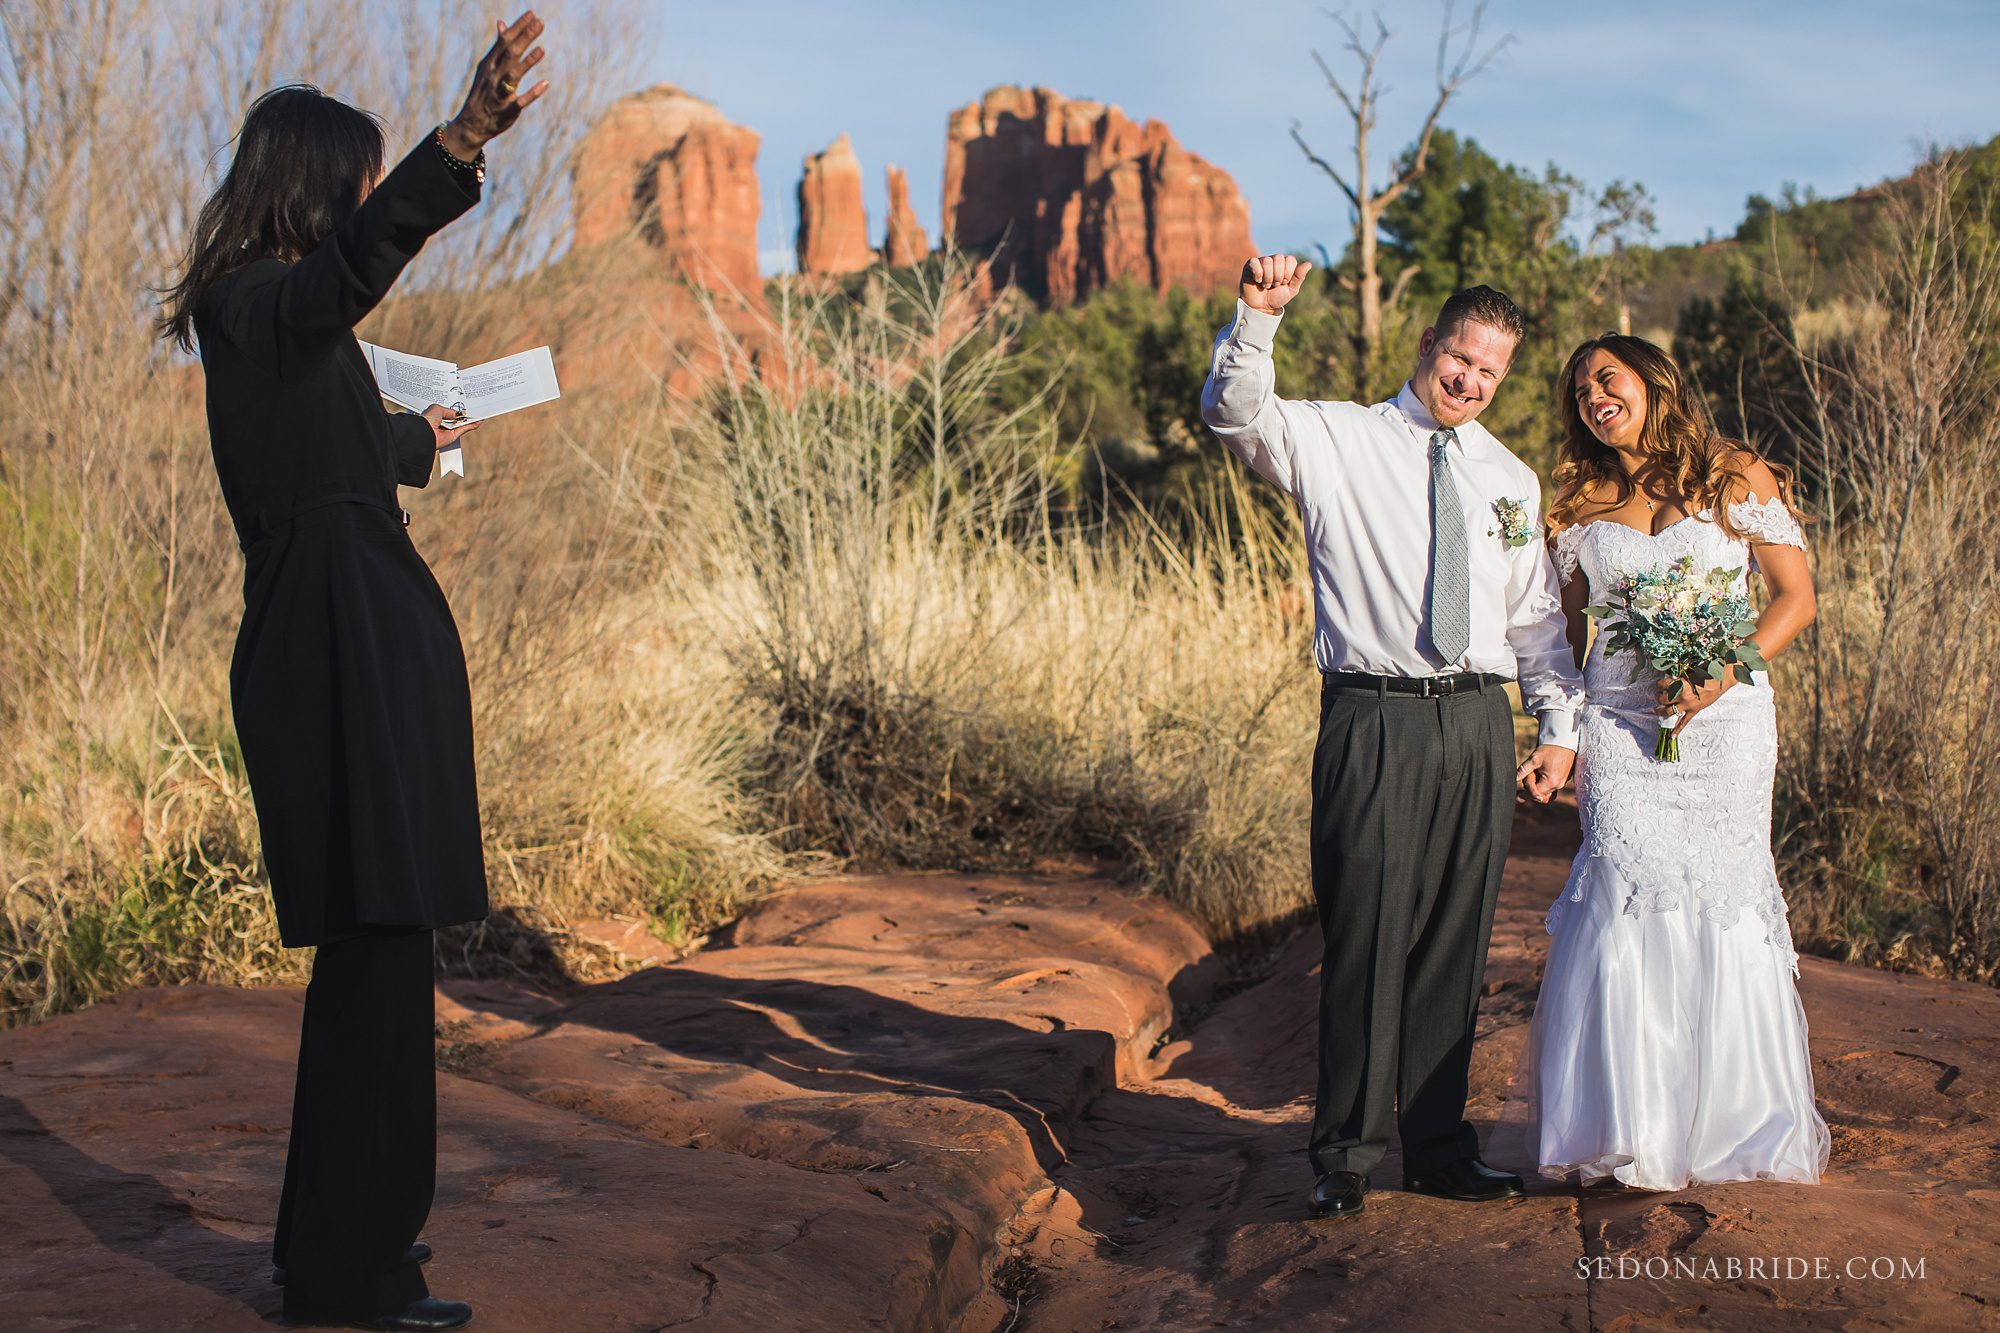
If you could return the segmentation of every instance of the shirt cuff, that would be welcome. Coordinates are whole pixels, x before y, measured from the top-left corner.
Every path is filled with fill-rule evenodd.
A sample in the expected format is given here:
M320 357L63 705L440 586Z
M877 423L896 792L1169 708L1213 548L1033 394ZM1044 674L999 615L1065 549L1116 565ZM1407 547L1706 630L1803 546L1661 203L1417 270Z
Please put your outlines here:
M1571 711L1556 709L1545 709L1539 715L1539 744L1545 746L1556 746L1575 752L1578 748L1576 715Z
M1236 318L1231 330L1231 339L1250 349L1265 352L1271 350L1282 315L1274 315L1252 309L1238 299Z

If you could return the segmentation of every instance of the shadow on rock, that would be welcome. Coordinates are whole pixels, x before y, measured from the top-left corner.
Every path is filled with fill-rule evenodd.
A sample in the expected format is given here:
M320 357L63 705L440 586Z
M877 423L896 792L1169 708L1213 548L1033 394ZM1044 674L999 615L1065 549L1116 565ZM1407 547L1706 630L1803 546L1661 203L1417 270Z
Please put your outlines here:
M153 1176L124 1171L93 1158L51 1131L19 1100L0 1093L0 1157L38 1176L56 1200L108 1250L151 1264L178 1281L199 1287L230 1301L244 1301L245 1273L269 1264L269 1242L246 1241L205 1226L196 1216L192 1205ZM9 1245L23 1243L18 1234Z
M506 1052L504 1065L479 1073L512 1085L513 1075L545 1072L536 1057L558 1029L583 1027L644 1042L607 1052L625 1086L654 1077L700 1097L704 1086L738 1082L744 1075L761 1075L776 1089L845 1096L881 1094L954 1100L999 1110L1020 1125L1042 1170L1054 1170L1066 1160L1066 1127L1116 1080L1114 1038L1102 1031L1070 1027L1053 1016L1041 1032L1007 1020L938 1012L857 987L789 977L736 977L677 967L659 967L591 988L541 1020L541 1034ZM481 1007L475 990L457 997L470 1008ZM574 1049L573 1031L560 1045Z

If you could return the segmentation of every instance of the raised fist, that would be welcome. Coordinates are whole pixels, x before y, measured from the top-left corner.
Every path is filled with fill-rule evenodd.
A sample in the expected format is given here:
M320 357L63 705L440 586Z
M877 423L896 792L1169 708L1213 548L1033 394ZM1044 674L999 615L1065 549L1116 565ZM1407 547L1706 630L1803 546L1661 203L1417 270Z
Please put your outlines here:
M1264 313L1279 314L1287 303L1301 290L1305 277L1314 268L1311 263L1286 254L1271 254L1252 259L1245 264L1241 277L1240 298L1246 306Z

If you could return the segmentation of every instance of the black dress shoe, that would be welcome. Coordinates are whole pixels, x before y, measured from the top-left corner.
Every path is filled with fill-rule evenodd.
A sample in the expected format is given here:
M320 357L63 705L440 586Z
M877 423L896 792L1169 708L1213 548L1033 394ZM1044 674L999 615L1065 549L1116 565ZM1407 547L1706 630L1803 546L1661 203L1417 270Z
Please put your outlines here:
M474 1315L472 1309L467 1303L424 1297L393 1312L372 1316L334 1315L321 1316L286 1313L285 1322L296 1325L333 1326L378 1330L422 1331L455 1329L468 1324Z
M1366 1177L1359 1173L1344 1171L1333 1171L1320 1176L1309 1197L1309 1207L1314 1217L1347 1217L1363 1212L1367 1184Z
M1520 1176L1491 1169L1474 1156L1450 1162L1432 1170L1405 1175L1405 1191L1460 1201L1490 1201L1525 1195L1525 1187Z
M432 1257L432 1248L419 1240L411 1246L407 1256L409 1262L420 1264L428 1263ZM282 1286L286 1284L286 1273L283 1267L274 1265L272 1272L272 1283Z
M464 1326L472 1320L473 1310L468 1303L425 1297L393 1313L352 1322L353 1327L380 1330L446 1330Z

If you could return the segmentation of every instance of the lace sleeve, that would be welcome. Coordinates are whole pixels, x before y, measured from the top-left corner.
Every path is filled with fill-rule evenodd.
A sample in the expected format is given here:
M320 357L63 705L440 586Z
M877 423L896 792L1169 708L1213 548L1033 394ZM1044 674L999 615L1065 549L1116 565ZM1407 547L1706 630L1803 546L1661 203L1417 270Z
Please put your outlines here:
M1728 511L1731 524L1753 542L1774 545L1786 545L1805 549L1803 527L1777 496L1762 502L1751 500L1731 504Z
M1566 585L1573 579L1578 568L1583 525L1573 525L1563 529L1556 535L1553 551L1560 583Z

